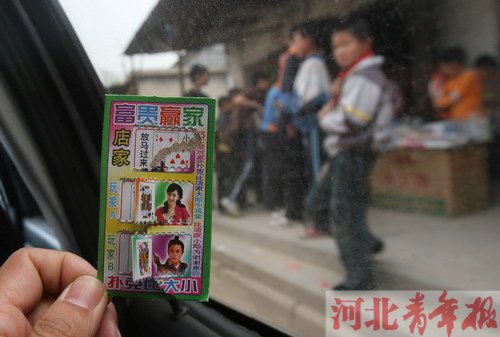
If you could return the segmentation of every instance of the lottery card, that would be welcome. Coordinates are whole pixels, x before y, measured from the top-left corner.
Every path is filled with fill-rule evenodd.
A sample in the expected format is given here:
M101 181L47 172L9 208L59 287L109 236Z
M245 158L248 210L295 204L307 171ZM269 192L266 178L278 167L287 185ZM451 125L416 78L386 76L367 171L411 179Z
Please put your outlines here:
M119 95L106 95L102 150L101 175L100 228L98 274L112 296L126 296L204 301L208 299L210 269L211 219L215 100L208 98L174 98Z

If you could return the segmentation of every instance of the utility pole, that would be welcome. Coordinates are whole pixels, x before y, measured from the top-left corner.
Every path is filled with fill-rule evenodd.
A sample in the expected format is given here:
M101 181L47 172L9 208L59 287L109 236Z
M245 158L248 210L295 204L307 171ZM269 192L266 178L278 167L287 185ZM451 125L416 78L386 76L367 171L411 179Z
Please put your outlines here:
M182 96L186 91L185 88L184 63L184 58L186 54L186 50L182 50L177 52L178 58L179 56L178 62L179 78L180 90Z

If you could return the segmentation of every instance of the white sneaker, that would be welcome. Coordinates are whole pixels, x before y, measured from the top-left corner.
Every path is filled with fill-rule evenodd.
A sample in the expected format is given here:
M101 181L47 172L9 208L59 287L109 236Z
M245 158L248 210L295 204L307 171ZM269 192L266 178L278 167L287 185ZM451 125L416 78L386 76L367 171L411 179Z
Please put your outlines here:
M280 216L282 217L276 217L269 222L270 226L275 227L283 227L291 225L291 220L284 216Z
M240 214L240 212L239 207L237 203L233 201L228 198L222 198L221 201L221 205L226 212L233 216L239 216Z
M278 210L271 212L271 217L275 219L279 219L285 217L286 212L285 211L284 209L279 209L281 210Z

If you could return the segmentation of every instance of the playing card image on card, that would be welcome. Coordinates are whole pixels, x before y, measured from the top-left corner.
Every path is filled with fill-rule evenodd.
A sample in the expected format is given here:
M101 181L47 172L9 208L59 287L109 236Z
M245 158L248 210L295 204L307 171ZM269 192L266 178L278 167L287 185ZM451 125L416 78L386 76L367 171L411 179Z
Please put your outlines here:
M148 223L154 223L155 219L155 212L154 208L155 202L155 183L152 181L143 181L139 178L136 182L136 201L137 209L136 218L135 222L139 224Z
M209 291L211 243L211 219L215 100L208 98L175 98L115 95L106 95L103 131L101 173L101 190L98 276L102 280L111 296L128 296L188 300L207 300ZM176 249L169 253L168 242Z
M191 173L194 169L194 150L193 143L194 136L193 131L187 130L175 130L171 131L158 131L154 133L153 156L152 164L159 161L159 164L153 165L154 170L161 172L186 173Z
M179 136L177 131L163 131L154 131L153 136L153 148L152 155L153 153L153 158L157 155L160 150L173 148L171 147L179 142Z
M132 272L134 281L141 280L152 276L152 242L151 238L145 238L139 235L135 236L132 236L132 251L133 259Z
M164 128L150 128L138 128L135 133L134 160L134 168L139 170L146 171L173 173L192 173L194 170L194 152L196 145L195 131L175 128L164 129Z

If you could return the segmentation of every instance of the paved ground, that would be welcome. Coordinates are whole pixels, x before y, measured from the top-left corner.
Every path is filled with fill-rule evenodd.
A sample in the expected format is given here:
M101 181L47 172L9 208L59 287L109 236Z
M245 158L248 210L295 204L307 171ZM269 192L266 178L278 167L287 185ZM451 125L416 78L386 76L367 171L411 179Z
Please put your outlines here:
M213 229L213 256L212 295L220 299L289 329L302 336L322 336L324 294L332 285L342 281L344 272L339 260L336 247L332 238L302 239L303 225L276 228L269 225L270 215L262 210L250 210L237 219L218 214L214 214ZM455 219L441 218L376 209L370 210L369 219L374 232L385 241L386 247L384 252L376 256L378 288L388 290L446 289L451 290L500 290L500 270L497 265L500 255L500 203L497 197L492 206L486 211Z

